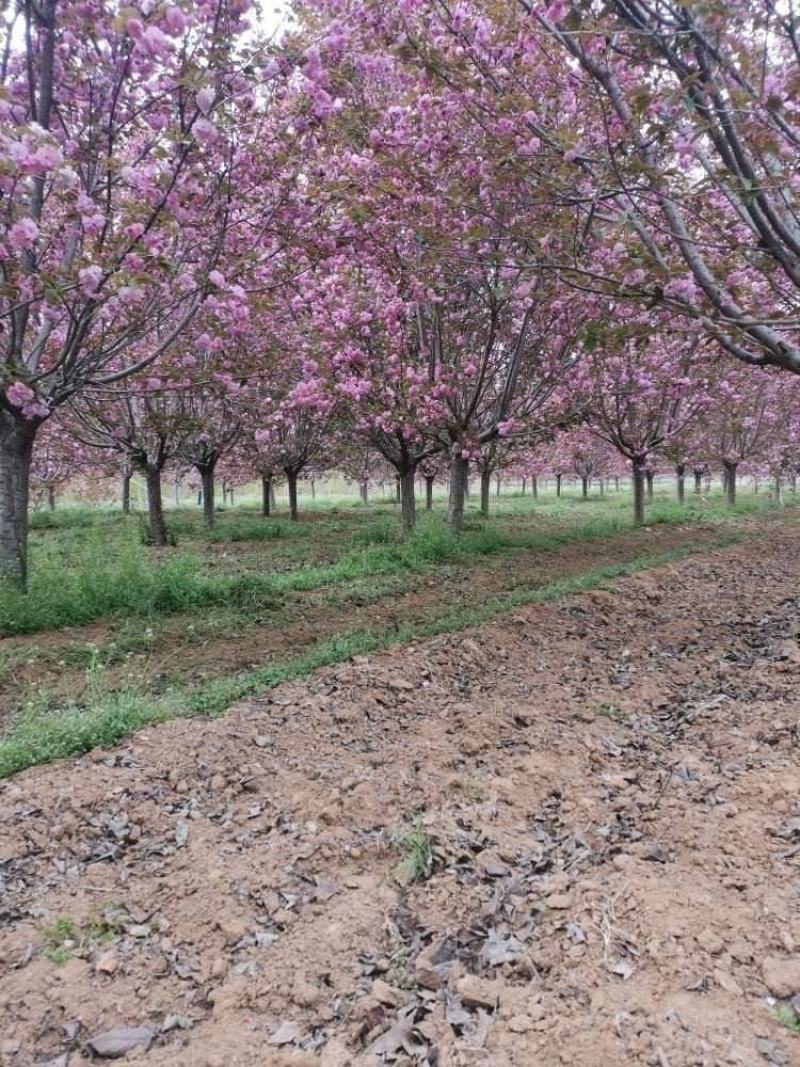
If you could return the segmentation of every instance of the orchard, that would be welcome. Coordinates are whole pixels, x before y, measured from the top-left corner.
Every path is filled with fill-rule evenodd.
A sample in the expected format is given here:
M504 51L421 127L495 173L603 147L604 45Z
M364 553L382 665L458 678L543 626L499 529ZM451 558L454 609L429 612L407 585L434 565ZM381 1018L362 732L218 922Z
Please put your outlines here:
M800 945L795 930L800 820L797 693L800 680L800 19L791 4L760 0L457 0L297 0L273 13L247 0L9 0L0 15L0 1065L67 1067L122 1056L165 1067L652 1065L674 1067L800 1063Z

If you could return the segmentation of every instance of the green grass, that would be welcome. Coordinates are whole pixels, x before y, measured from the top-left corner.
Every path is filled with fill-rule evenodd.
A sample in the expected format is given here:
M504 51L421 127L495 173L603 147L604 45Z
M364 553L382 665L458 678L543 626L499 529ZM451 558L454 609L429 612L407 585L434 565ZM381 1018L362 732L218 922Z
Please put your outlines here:
M244 606L254 602L265 603L274 598L273 584L267 575L216 575L205 573L201 558L184 554L173 556L153 565L144 547L134 540L121 541L115 551L101 538L93 537L85 540L78 554L70 554L66 560L59 552L37 554L27 594L8 584L0 587L0 637L79 625L114 614L145 615L180 612L222 602Z
M800 1018L790 1006L785 1004L778 1004L773 1009L773 1015L777 1022L783 1027L793 1033L800 1034Z
M91 507L64 507L51 511L33 511L29 517L29 526L32 531L82 529L103 526L114 526L127 522L126 518L120 511L103 508Z
M391 843L403 854L403 858L396 872L396 878L401 885L405 886L428 879L433 871L434 861L433 841L423 825L420 815L415 815L410 822L410 826L394 834Z
M652 556L641 556L627 562L596 568L538 586L519 586L510 592L455 609L432 612L420 618L392 626L341 633L321 642L298 656L251 671L211 680L195 687L177 688L155 699L132 692L98 693L91 707L54 707L36 702L17 715L4 738L0 739L0 779L27 767L53 759L74 756L96 747L111 747L140 728L175 717L196 715L217 716L236 700L263 692L286 681L302 678L317 669L364 654L427 637L478 626L522 605L541 603L603 586L607 581L686 557L695 549L689 546ZM735 543L742 536L730 531L716 541L718 547Z
M100 535L84 536L79 548L62 541L36 553L28 593L23 593L8 583L0 589L0 637L84 624L111 615L154 615L186 611L222 603L244 609L275 605L283 594L404 571L420 572L443 560L498 551L511 546L492 528L477 530L455 540L445 529L428 527L408 539L389 544L378 542L352 548L333 564L303 566L278 574L242 573L208 574L200 556L184 554L168 557L154 564L146 549L134 537L118 538L114 546Z

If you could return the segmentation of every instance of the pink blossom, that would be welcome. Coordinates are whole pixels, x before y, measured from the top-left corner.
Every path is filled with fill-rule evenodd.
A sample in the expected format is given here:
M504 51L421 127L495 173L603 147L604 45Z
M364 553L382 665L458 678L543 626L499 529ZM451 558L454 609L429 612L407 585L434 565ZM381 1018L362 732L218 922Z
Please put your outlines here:
M78 274L80 286L83 293L87 296L94 296L103 278L103 269L97 264L79 270Z
M17 221L10 229L8 233L8 240L11 247L18 251L31 248L35 241L39 232L38 227L34 220L30 218L24 218Z
M6 389L6 396L9 402L15 407L22 408L32 402L35 398L35 394L29 386L22 382L17 381Z
M164 13L164 23L168 33L176 37L180 35L184 30L186 26L186 21L184 16L179 7L173 6L168 6Z
M200 110L206 115L209 113L214 102L215 94L213 89L207 87L198 91L196 95L197 104Z

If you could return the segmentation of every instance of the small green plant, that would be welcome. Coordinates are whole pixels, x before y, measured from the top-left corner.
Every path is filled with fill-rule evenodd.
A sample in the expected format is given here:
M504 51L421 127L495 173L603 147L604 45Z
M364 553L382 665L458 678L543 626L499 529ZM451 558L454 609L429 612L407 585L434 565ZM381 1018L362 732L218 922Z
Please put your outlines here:
M72 956L79 943L79 935L75 924L71 919L62 916L57 918L50 924L43 928L42 932L47 945L45 955L50 961L60 966L67 962Z
M777 1004L773 1009L773 1016L780 1025L791 1032L800 1034L800 1018L792 1008L791 1006L784 1004Z
M84 926L78 926L70 917L59 916L41 930L46 943L45 954L46 958L57 965L62 965L75 956L87 955L98 946L112 941L122 927L124 914L112 905L108 905L101 916L91 918Z
M90 651L90 657L89 662L84 672L86 693L88 700L93 703L101 699L105 692L104 674L106 666L99 648L93 646Z
M602 716L609 718L615 721L619 721L623 716L621 709L616 705L609 703L603 703L597 706L597 713Z
M398 867L396 876L401 885L407 885L428 879L433 871L434 858L433 841L423 825L421 818L418 814L412 818L410 828L395 833L393 843L397 849L404 853L404 857Z

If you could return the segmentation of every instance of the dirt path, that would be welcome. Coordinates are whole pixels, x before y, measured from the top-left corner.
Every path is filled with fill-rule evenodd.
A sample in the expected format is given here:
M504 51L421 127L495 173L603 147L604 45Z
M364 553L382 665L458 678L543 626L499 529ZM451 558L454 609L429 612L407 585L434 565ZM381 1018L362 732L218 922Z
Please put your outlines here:
M0 785L0 1064L77 1067L89 1040L117 1027L147 1067L340 1067L385 1063L447 1067L628 1067L714 1067L800 1064L800 1037L779 1024L768 998L800 994L800 698L800 529L775 527L763 538L626 579L603 591L524 609L467 636L441 638L339 666L236 707L216 723L185 721L147 729L119 750L30 771ZM403 888L401 862L411 855L427 878Z
M632 531L611 539L575 542L555 551L522 551L470 558L463 565L448 564L446 575L434 569L423 575L397 575L397 589L377 600L368 595L372 582L342 583L301 593L287 594L278 613L266 609L255 622L243 618L241 630L233 634L195 633L196 614L159 617L151 648L132 653L104 670L105 684L116 689L140 684L143 678L154 689L188 680L193 682L268 664L305 651L345 630L394 626L418 619L447 604L451 608L484 600L522 584L534 586L601 566L625 562L643 554L656 555L681 547L714 543L721 535L720 527L691 524L679 526L661 525ZM86 685L86 657L70 663L70 649L90 644L102 649L118 636L109 623L99 622L80 627L0 639L0 651L17 656L14 665L0 674L0 728L18 706L22 696L36 687L64 700L80 701ZM750 527L744 522L741 527L747 536ZM33 645L39 654L27 654ZM775 523L761 519L765 527Z

